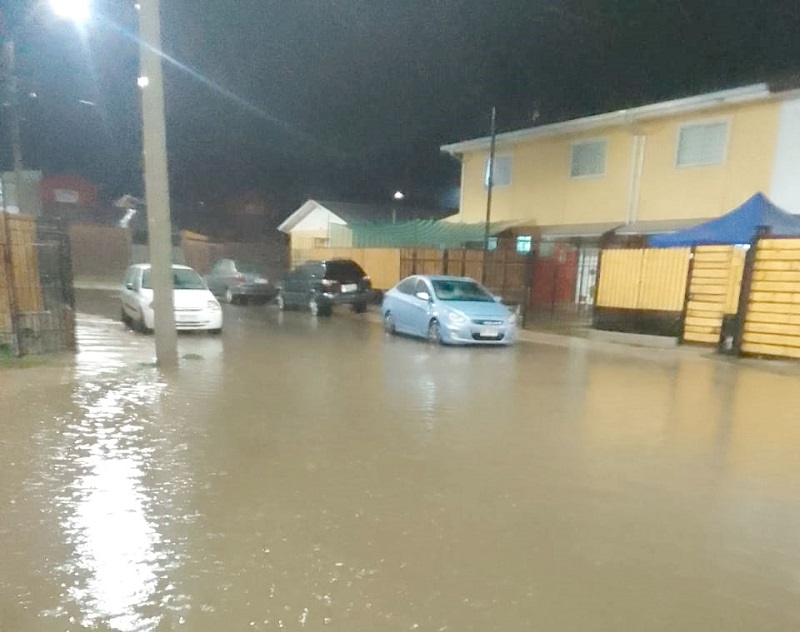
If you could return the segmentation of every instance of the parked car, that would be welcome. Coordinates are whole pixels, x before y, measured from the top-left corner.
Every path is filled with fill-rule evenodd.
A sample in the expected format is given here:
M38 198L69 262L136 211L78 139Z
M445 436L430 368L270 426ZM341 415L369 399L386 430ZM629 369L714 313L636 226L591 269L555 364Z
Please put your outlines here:
M471 278L450 276L434 276L414 275L403 280L385 294L382 307L385 330L390 333L398 333L427 338L433 342L444 344L512 344L516 339L516 316L483 286Z
M343 259L307 262L290 271L284 278L280 285L276 301L280 309L295 308L306 308L314 315L329 316L335 305L351 305L353 310L358 313L365 312L373 294L370 277L366 273L355 261Z
M258 266L244 261L229 259L220 259L215 263L206 279L208 287L215 296L233 304L253 302L263 304L275 298L277 291L275 287L261 272Z
M223 320L221 306L198 273L188 266L172 265L174 291L175 322L178 330L205 330L217 335L221 332ZM143 332L152 332L154 325L153 294L150 264L137 264L129 267L126 273L120 296L121 300L121 318L124 323Z

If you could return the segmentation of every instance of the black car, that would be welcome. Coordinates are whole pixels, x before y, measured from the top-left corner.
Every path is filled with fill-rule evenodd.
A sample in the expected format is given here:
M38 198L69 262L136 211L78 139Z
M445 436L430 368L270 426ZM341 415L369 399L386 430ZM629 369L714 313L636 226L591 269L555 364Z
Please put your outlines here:
M277 293L277 289L266 277L262 275L258 266L246 262L230 259L220 259L214 265L210 273L205 280L210 290L218 297L229 303L243 303L251 302L263 304L275 297Z
M276 300L280 309L297 308L306 308L314 315L329 316L334 306L344 304L351 305L353 310L358 313L366 312L368 303L374 298L370 278L355 261L343 259L334 259L323 261L312 261L304 263L288 273L281 284Z

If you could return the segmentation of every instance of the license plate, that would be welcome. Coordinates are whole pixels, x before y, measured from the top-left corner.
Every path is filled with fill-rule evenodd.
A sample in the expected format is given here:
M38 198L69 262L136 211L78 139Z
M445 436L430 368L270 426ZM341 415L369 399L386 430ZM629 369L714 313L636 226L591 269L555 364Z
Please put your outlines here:
M341 286L341 290L342 292L346 292L348 293L357 291L358 287L357 284L345 284Z
M479 336L488 338L493 337L497 337L499 334L499 330L496 328L483 328L479 330Z
M198 318L194 316L184 315L176 315L176 322L182 324L189 324L199 322Z

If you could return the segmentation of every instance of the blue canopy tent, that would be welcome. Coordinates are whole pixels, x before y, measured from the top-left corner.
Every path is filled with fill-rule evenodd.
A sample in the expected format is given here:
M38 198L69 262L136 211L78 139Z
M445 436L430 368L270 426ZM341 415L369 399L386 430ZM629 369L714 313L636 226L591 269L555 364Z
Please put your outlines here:
M759 227L765 227L773 236L800 236L800 217L780 209L761 193L757 193L739 207L720 217L697 225L687 229L650 237L648 241L649 246L658 248L703 245L726 245L751 243Z

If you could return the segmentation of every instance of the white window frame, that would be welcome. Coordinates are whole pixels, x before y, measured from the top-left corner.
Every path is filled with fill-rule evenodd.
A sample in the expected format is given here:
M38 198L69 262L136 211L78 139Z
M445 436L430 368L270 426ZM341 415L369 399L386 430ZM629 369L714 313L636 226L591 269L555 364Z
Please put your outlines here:
M608 153L608 140L605 136L601 137L588 138L577 140L570 143L570 149L568 167L568 175L571 180L576 180L593 179L605 177L607 171ZM581 145L593 144L596 143L603 143L604 152L603 157L603 173L582 175L573 175L573 165L574 147Z
M719 117L694 120L679 124L676 134L674 157L674 166L678 169L714 166L724 164L727 160L730 141L731 117L727 116L725 117ZM722 156L719 161L711 162L696 162L683 164L679 163L681 134L684 129L695 127L700 127L725 123L725 139L723 145Z
M532 251L533 247L532 236L530 235L517 235L515 242L515 252L518 254L528 254ZM521 251L520 247L521 243L527 245L527 249Z
M493 188L510 186L512 182L513 158L511 153L503 153L501 154L495 154L494 160L495 162L495 171L496 169L496 164L499 159L508 159L509 168L508 169L508 180L506 183L500 184L496 181L491 182ZM490 156L488 154L484 160L483 179L483 186L484 190L488 190L488 181Z

